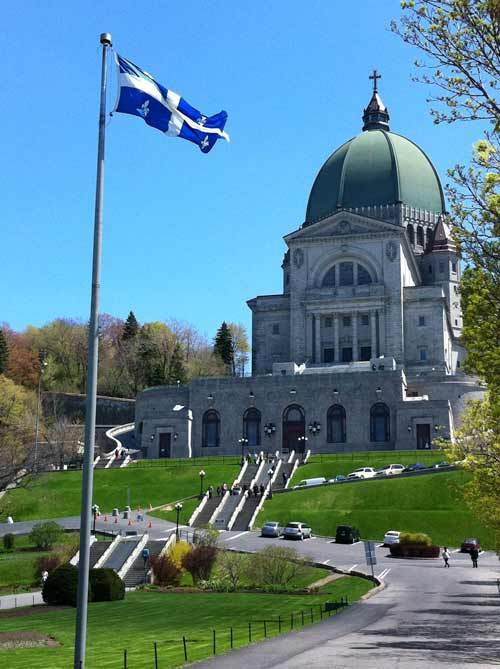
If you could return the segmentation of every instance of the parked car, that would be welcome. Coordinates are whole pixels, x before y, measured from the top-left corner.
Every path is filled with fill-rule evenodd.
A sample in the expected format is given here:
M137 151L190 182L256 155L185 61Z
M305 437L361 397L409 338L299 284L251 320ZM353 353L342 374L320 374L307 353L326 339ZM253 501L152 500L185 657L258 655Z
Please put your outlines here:
M282 528L278 522L274 521L268 521L262 526L261 533L261 537L277 537L281 536L282 532Z
M299 482L299 483L293 486L293 489L308 487L311 487L319 485L326 483L326 478L324 477L318 477L316 478L305 479L300 481Z
M449 467L451 466L450 463L449 463L445 461L442 461L434 465L434 468L438 469L443 468Z
M334 483L343 482L348 480L346 476L342 475L338 475L333 478L328 480L328 483Z
M352 472L348 475L348 479L362 479L373 478L376 474L375 468L367 467L359 468Z
M285 527L283 531L283 535L284 539L297 539L302 540L306 538L311 538L312 534L311 528L304 523L298 522L289 522Z
M352 526L345 525L341 525L336 528L336 534L335 539L336 543L352 544L360 540L360 533L358 529Z
M391 464L377 470L377 475L387 476L391 476L395 475L400 474L404 471L404 466L401 464Z
M384 546L388 546L396 544L399 544L400 540L400 536L401 532L397 531L390 530L385 533L384 538Z
M406 472L413 472L425 470L429 468L429 467L421 463L418 463L418 462L411 465L406 466L404 470Z
M470 554L471 550L475 549L479 551L481 550L481 546L479 540L475 538L465 538L461 545L461 552L466 552Z

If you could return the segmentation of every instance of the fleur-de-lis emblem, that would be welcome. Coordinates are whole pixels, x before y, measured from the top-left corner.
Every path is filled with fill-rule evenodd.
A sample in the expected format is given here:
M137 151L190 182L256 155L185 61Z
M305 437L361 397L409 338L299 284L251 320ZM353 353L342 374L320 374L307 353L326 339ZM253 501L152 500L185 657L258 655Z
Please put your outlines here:
M208 139L208 135L206 135L200 144L200 146L203 150L204 149L207 147L208 147L209 143Z
M197 120L197 122L198 124L203 126L205 123L207 119L207 118L205 115L201 115Z
M149 100L147 100L140 106L142 107L137 108L138 113L144 118L146 118L150 111L149 106Z

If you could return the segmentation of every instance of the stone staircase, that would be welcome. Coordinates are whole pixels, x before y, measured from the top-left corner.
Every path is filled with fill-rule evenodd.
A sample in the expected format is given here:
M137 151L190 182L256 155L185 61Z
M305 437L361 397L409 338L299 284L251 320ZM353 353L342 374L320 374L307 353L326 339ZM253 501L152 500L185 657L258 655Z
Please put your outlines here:
M103 568L110 568L118 572L119 572L127 560L131 555L141 540L141 537L130 537L119 541L107 557L102 565L99 565Z
M220 496L213 495L212 498L208 498L205 505L192 524L193 527L200 527L206 525L209 521L211 517L216 510L222 499Z
M90 560L89 564L91 569L92 569L110 545L110 541L96 541L91 545L90 552Z
M244 505L233 524L232 529L234 531L246 531L248 528L251 519L257 507L260 502L261 498L252 496L253 497L248 497Z
M143 584L145 581L145 568L144 561L141 554L134 561L123 578L126 588L133 588ZM167 539L163 539L159 540L148 540L145 546L150 552L150 558L161 553L167 542Z

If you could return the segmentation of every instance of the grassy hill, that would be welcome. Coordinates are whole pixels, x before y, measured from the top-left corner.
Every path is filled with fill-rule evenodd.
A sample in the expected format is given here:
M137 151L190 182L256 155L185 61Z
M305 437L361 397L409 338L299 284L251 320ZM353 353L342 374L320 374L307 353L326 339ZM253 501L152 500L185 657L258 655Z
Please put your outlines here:
M494 548L494 532L480 523L464 505L460 496L460 488L468 479L468 474L462 471L456 471L400 479L365 481L296 491L275 495L272 500L266 501L264 508L257 518L257 527L267 520L276 520L283 524L292 520L309 523L316 534L333 536L338 524L349 524L357 526L363 539L381 540L388 529L427 532L434 542L441 545L458 546L466 536L477 536L485 548ZM325 474L314 471L315 463L308 466L314 473L306 472L307 467L301 468L296 476L296 480ZM346 473L346 469L333 467L332 473ZM369 465L373 462L369 460L365 463ZM396 457L393 462L401 461Z
M205 472L204 487L211 485L216 487L224 482L229 484L233 482L240 468L239 459L215 458L201 461L195 460L169 461L167 465L155 466L153 461L145 466L130 466L124 469L94 470L94 502L100 506L101 510L109 513L114 506L122 509L127 504L130 490L130 503L133 508L139 506L146 509L151 505L155 506L198 494L200 489L199 471L202 467ZM24 482L22 487L9 491L0 501L0 519L4 521L7 515L12 515L15 521L54 518L80 514L80 506L82 475L80 471L67 471L42 474ZM188 502L183 510L187 515L194 504ZM181 515L181 523L187 519Z

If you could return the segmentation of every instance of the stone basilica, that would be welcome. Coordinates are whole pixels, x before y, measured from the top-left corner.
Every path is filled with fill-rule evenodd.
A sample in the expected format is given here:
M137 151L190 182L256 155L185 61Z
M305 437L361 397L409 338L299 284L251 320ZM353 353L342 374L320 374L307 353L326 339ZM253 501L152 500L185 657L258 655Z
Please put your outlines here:
M146 457L178 457L240 453L243 449L323 452L430 448L436 436L451 437L467 400L483 395L475 380L460 372L465 353L459 342L462 324L458 290L461 268L447 227L443 191L436 170L424 151L410 140L389 130L389 114L377 90L377 76L374 72L374 92L363 116L362 133L338 147L321 168L310 192L304 224L284 237L287 248L282 264L283 286L282 294L258 296L247 302L252 312L252 377L198 379L185 386L149 388L137 397L135 436Z

